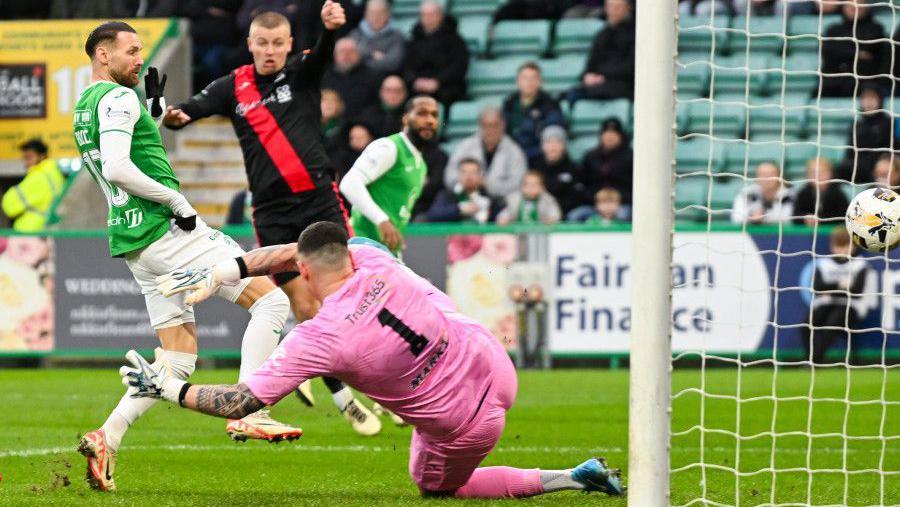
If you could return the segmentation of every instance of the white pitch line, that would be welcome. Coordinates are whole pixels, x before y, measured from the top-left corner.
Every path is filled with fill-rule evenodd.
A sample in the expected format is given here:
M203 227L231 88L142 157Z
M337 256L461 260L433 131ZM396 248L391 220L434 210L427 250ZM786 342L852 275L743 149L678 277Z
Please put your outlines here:
M197 445L191 444L132 446L124 446L122 451L187 451L192 452L219 451L234 451L243 452L263 449L276 450L280 452L361 452L365 453L378 452L400 452L405 453L409 450L406 445L398 446L375 446L355 445L339 446L317 445L306 445L295 443L277 447L258 447L252 444ZM586 455L594 455L608 453L625 453L625 449L618 447L601 447L587 448L571 446L504 446L496 448L492 453L582 453ZM0 451L0 458L43 456L76 452L74 446ZM771 447L742 447L741 453L771 454ZM806 454L806 448L785 448L776 450L777 453L796 454ZM844 452L841 448L815 449L816 453L840 454ZM718 447L708 447L705 451L718 452L734 452L734 448ZM698 446L689 448L673 448L674 453L699 452ZM900 453L900 449L886 449L886 453ZM853 454L864 451L848 449L847 454Z

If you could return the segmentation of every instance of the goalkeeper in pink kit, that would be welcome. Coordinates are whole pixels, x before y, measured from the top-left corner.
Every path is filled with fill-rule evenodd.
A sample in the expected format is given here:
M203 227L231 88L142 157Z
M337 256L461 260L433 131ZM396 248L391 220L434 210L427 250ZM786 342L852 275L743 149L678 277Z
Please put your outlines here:
M135 367L122 367L123 382L138 389L135 396L162 398L185 407L216 416L237 419L279 401L307 379L328 374L342 380L414 425L410 450L409 473L424 495L484 498L523 497L561 490L602 491L616 496L623 493L618 471L608 469L602 459L592 458L573 469L552 471L498 467L477 468L498 441L517 390L516 372L504 349L485 327L457 312L450 298L399 262L390 254L370 244L349 244L345 230L329 222L319 222L306 229L295 244L262 248L210 268L176 272L161 279L160 289L165 293L193 290L190 300L199 301L222 284L236 283L240 278L298 268L322 306L315 317L294 327L261 368L237 385L192 385L169 374L132 351L127 356Z

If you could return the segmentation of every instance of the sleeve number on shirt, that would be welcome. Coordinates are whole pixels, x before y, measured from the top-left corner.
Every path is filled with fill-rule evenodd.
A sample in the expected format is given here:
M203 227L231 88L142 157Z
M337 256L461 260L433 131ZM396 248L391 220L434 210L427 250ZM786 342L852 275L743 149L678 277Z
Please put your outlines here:
M428 339L412 330L409 326L384 307L378 314L378 320L381 325L389 327L393 330L405 341L409 344L410 351L414 356L418 356L428 344Z

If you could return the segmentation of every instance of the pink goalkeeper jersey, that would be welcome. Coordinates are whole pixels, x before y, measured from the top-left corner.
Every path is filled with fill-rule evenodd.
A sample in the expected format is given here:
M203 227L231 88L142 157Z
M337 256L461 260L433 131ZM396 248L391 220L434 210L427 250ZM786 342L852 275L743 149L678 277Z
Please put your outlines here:
M438 438L452 435L462 430L476 417L493 379L493 363L498 357L502 345L483 326L457 312L449 297L384 252L374 247L352 245L350 249L356 272L337 292L328 297L315 317L295 327L263 365L245 382L255 396L266 404L273 404L291 392L306 379L319 376L331 376L342 380L400 416L423 433Z

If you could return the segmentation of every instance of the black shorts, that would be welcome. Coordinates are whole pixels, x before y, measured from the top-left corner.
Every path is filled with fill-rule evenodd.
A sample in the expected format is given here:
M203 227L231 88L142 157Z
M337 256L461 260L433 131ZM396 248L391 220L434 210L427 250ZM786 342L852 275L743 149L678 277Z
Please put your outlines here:
M297 242L300 234L310 225L319 221L331 221L344 227L352 237L352 229L343 199L339 194L336 183L332 185L293 195L287 198L257 204L253 211L253 222L259 246L277 245ZM283 272L273 275L276 284L280 286L299 276L299 272Z

